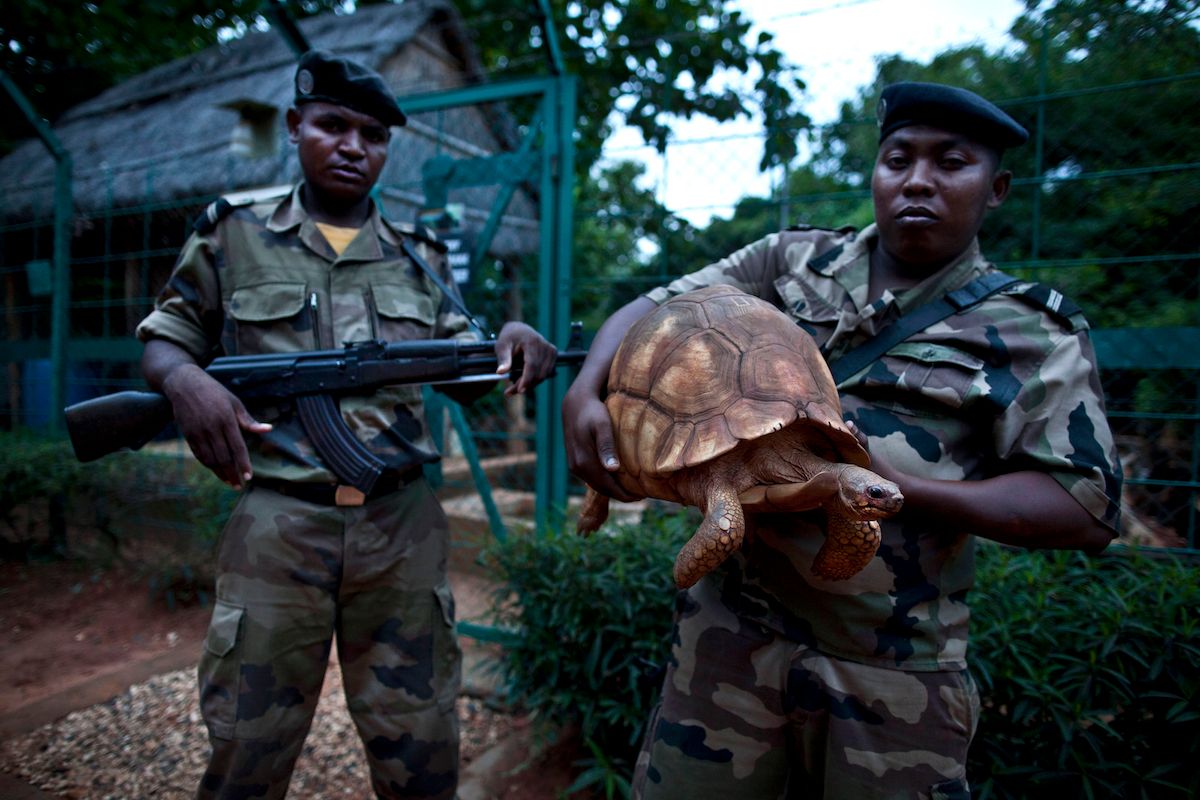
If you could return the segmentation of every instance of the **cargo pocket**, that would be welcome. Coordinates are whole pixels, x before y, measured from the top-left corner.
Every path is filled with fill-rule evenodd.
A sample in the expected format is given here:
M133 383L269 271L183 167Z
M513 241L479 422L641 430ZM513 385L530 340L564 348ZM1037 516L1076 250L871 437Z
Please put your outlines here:
M437 310L433 299L414 284L371 283L371 295L377 336L387 341L400 341L430 339L435 333ZM421 388L415 385L398 385L387 387L377 397L381 403L415 406L421 399Z
M444 581L434 589L436 605L440 614L438 619L433 620L435 650L433 654L435 666L435 682L438 687L437 700L439 707L444 713L453 708L458 694L461 681L461 652L455 625L455 603L449 583Z
M290 352L320 348L316 310L306 314L306 283L272 282L237 288L230 297L228 314L236 323L236 341L239 355L267 352Z
M245 608L217 599L206 637L198 671L201 712L211 735L232 740L237 716L241 660L240 641Z
M414 284L376 283L370 286L377 316L380 337L389 341L431 338L436 320L436 308L434 299Z
M906 342L893 347L867 373L862 388L867 392L880 392L885 399L891 397L906 411L919 415L943 415L947 409L957 410L965 407L981 392L981 375L984 365L983 359L961 350L939 344Z

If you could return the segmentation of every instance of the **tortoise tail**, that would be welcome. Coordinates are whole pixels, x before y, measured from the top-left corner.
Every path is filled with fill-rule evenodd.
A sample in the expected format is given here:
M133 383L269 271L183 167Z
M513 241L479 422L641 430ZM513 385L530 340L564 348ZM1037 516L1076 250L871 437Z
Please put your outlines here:
M609 513L609 498L588 487L586 493L576 525L576 533L586 535L595 531L607 520Z
M674 569L675 583L681 589L688 588L717 567L741 546L745 531L745 518L737 493L729 483L711 486L704 505L705 517L701 524L677 556Z

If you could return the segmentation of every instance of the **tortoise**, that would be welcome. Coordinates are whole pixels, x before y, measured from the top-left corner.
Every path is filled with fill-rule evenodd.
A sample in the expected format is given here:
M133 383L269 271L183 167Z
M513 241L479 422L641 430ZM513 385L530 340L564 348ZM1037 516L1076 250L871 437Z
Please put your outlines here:
M680 588L690 587L741 546L745 530L744 512L825 510L827 536L812 565L813 574L828 580L848 579L873 559L880 539L879 520L897 512L904 501L897 485L870 471L870 456L842 420L841 404L830 372L813 339L775 306L730 286L712 286L675 296L636 322L624 336L610 368L606 405L613 423L620 468L613 476L628 493L696 506L704 513L703 521L675 559L674 578ZM576 526L580 534L593 532L607 519L609 498L589 489Z

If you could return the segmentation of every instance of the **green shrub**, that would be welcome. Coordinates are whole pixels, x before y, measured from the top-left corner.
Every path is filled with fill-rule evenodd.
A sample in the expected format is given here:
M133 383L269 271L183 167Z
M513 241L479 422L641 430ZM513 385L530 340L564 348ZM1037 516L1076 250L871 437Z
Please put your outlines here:
M505 650L502 669L510 696L553 724L577 726L584 740L608 758L596 758L595 766L628 772L661 679L658 670L669 656L672 619L676 593L671 571L678 549L697 526L697 518L689 513L652 514L639 526L607 526L587 539L570 532L513 538L491 550L505 585L498 604L501 624L521 630L521 638Z
M977 588L971 597L972 631L969 659L984 701L984 711L971 754L969 775L979 798L1138 798L1195 797L1200 791L1200 772L1196 764L1200 738L1200 567L1165 554L1155 557L1122 548L1092 559L1079 553L1021 553L993 546L980 547Z
M238 495L190 457L146 451L116 453L85 465L77 461L67 439L23 430L0 434L0 558L14 560L73 558L102 566L114 560L145 574L153 592L171 606L189 600L205 601L211 578L211 551Z

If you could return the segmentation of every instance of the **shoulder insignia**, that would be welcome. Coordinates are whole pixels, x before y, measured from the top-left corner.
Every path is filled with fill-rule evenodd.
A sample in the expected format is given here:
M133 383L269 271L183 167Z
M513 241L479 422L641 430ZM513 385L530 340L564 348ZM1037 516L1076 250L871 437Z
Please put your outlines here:
M808 263L809 268L818 271L831 263L841 255L844 250L844 245L839 243L828 250L813 258Z
M224 196L209 204L193 223L193 230L197 233L203 235L211 234L216 228L219 223L237 208L252 205L251 201L246 201L234 203Z
M211 234L220 222L236 209L247 207L260 203L281 201L290 193L293 187L289 185L280 185L246 190L225 194L205 208L193 224L194 231L202 235Z
M1040 283L1023 283L1004 293L1020 299L1033 306L1048 313L1073 330L1077 329L1083 324L1081 308L1055 289Z
M813 243L816 253L807 263L808 268L820 273L841 256L847 243L853 241L857 233L857 229L852 226L846 226L839 228L824 228L806 224L797 224L784 229L785 232L812 234L804 240Z

